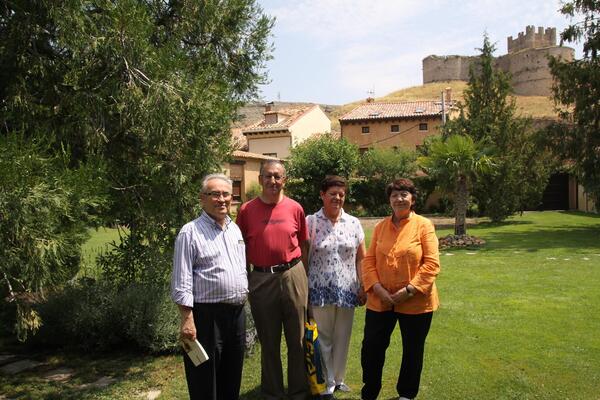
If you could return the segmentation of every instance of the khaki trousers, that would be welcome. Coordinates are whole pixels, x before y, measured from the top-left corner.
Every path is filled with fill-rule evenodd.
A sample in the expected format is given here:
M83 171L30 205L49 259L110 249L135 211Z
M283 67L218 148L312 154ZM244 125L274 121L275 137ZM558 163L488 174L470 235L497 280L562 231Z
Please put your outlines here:
M303 337L308 291L306 274L302 261L290 269L279 273L267 273L254 271L250 273L249 282L251 309L261 347L261 394L266 399L281 399L285 397L280 349L282 327L284 333L288 352L287 355L288 395L290 399L299 400L306 400L309 395L308 381L304 363Z

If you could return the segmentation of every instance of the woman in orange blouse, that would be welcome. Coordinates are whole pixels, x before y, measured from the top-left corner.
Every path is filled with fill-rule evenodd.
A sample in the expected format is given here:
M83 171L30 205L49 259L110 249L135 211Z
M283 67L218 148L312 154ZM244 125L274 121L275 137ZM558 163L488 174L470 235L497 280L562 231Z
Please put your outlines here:
M433 312L438 308L439 302L435 280L440 268L439 262L438 243L433 224L427 219L415 213L416 189L412 181L408 179L398 179L387 186L386 191L393 213L376 225L368 252L362 263L362 274L364 289L367 293L367 307L361 355L363 378L362 399L369 400L376 399L380 391L386 349L389 345L391 335L397 322L399 323L403 345L401 366L396 388L401 400L413 399L418 392L422 367L425 341L430 327Z

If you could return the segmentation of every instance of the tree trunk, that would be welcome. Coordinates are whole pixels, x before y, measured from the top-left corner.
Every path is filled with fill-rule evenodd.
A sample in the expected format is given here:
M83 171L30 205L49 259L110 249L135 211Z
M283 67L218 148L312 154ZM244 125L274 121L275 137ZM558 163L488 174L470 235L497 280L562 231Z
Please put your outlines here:
M466 215L468 200L468 194L467 177L460 175L457 180L455 195L455 235L462 235L466 234Z

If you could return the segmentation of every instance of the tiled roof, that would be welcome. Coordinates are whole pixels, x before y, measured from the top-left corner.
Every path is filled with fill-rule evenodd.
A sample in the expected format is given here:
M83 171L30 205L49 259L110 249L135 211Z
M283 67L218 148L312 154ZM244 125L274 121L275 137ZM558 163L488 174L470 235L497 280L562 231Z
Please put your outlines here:
M264 119L241 129L243 134L250 133L255 133L267 131L271 131L286 130L297 120L304 114L319 105L310 105L304 107L275 110L275 113L287 115L287 118L274 124L267 124Z
M233 157L250 159L271 160L281 160L280 158L269 156L264 155L256 153L249 152L237 150L232 153Z
M371 120L398 118L405 118L429 116L436 116L441 115L441 101L416 101L414 102L390 103L367 103L359 105L351 111L344 115L338 120L342 121ZM446 104L446 112L447 114L452 104Z

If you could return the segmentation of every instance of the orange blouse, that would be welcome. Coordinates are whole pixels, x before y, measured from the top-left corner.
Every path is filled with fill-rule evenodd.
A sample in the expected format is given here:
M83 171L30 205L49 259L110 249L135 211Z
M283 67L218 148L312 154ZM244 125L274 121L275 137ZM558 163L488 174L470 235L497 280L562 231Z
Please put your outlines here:
M368 295L367 308L376 311L390 311L389 307L385 306L372 289L374 284L378 282L391 294L411 283L417 290L414 296L402 303L394 306L394 312L409 314L417 314L434 311L439 307L439 301L435 280L440 268L438 246L438 242L432 222L424 217L411 213L408 218L401 220L398 229L392 222L391 217L387 217L376 225L374 231L370 246L365 257L362 261L362 275L364 288Z

